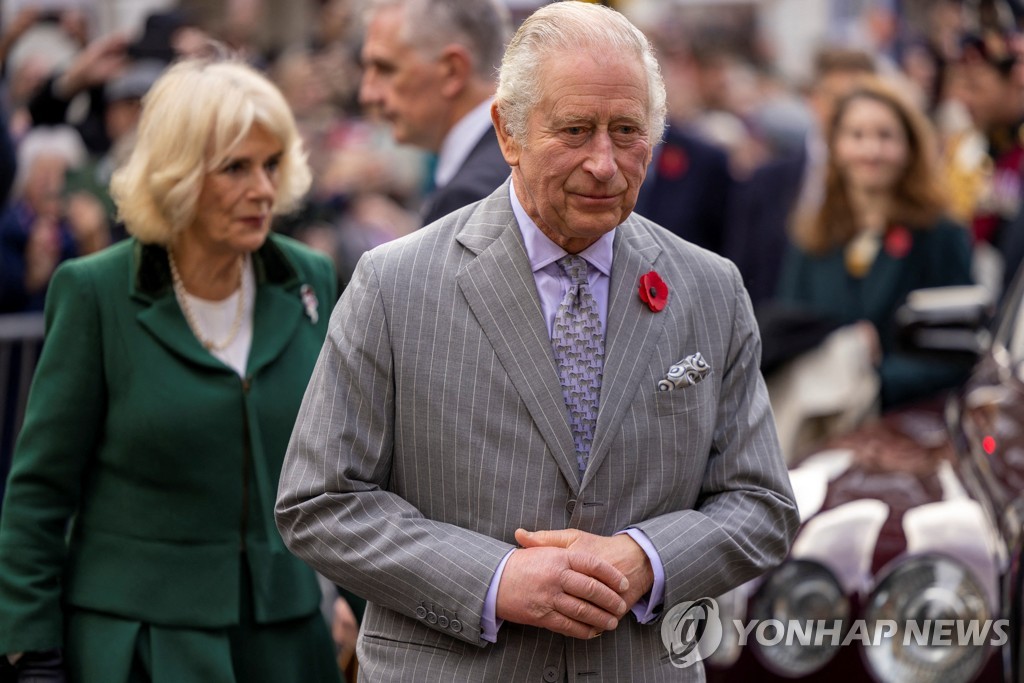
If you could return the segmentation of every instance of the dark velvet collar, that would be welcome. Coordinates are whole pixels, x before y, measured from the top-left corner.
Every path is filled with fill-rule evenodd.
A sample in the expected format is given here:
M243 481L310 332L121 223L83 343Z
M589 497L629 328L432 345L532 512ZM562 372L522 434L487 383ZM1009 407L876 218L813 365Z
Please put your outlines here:
M145 298L154 299L172 292L172 280L166 247L156 244L146 244L136 240L133 251L134 259L133 292ZM298 282L298 274L290 260L277 243L273 236L269 236L261 247L251 255L257 284L268 283L289 287Z

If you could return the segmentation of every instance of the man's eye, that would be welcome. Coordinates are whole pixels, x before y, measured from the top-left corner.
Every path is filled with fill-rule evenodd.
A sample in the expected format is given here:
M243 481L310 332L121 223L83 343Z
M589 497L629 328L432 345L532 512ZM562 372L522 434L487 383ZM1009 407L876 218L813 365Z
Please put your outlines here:
M585 128L581 126L570 126L565 129L566 133L572 136L577 136L585 133Z

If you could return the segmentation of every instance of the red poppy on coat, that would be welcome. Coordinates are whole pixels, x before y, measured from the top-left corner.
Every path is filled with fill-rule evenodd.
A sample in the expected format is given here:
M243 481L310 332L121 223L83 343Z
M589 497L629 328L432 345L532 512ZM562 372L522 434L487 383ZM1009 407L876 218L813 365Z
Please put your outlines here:
M650 271L640 277L639 284L639 294L640 298L652 311L657 312L663 310L666 305L669 291L667 286L655 271Z
M911 233L906 227L900 226L895 226L886 233L884 244L884 249L889 256L895 259L903 259L909 252L913 243L913 239Z
M666 145L661 151L658 163L658 174L669 180L676 180L682 177L688 169L689 163L688 157L686 153L682 148L670 145Z

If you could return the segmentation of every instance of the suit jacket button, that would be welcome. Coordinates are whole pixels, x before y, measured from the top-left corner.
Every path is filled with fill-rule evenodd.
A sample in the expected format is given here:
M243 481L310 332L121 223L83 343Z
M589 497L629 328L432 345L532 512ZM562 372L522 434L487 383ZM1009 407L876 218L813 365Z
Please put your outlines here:
M426 618L427 622L431 624L436 624L438 619L437 614L432 611L427 613Z
M442 615L437 618L437 625L441 628L447 628L449 625L449 620L447 616Z
M576 499L569 499L566 504L565 508L567 512L571 515L573 514L576 504Z
M553 666L549 666L544 668L543 674L543 678L546 683L553 683L558 680L558 668Z
M422 619L426 618L427 614L427 610L421 605L416 608L415 613L418 618Z
M461 622L455 618L450 621L449 627L452 632L457 633L461 632L463 626Z

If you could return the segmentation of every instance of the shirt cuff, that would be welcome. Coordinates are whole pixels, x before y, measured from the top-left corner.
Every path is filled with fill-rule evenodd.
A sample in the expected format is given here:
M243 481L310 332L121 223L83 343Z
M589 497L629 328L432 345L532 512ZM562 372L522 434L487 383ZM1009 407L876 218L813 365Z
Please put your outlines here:
M481 618L481 639L495 644L497 638L497 633L504 620L496 618L496 604L498 588L506 564L515 547L503 557L496 570L487 592Z
M630 609L640 624L650 623L660 616L664 595L664 566L656 549L645 533L635 528L629 528L617 533L624 533L630 536L641 548L649 558L654 576L653 585L649 593L639 599Z

